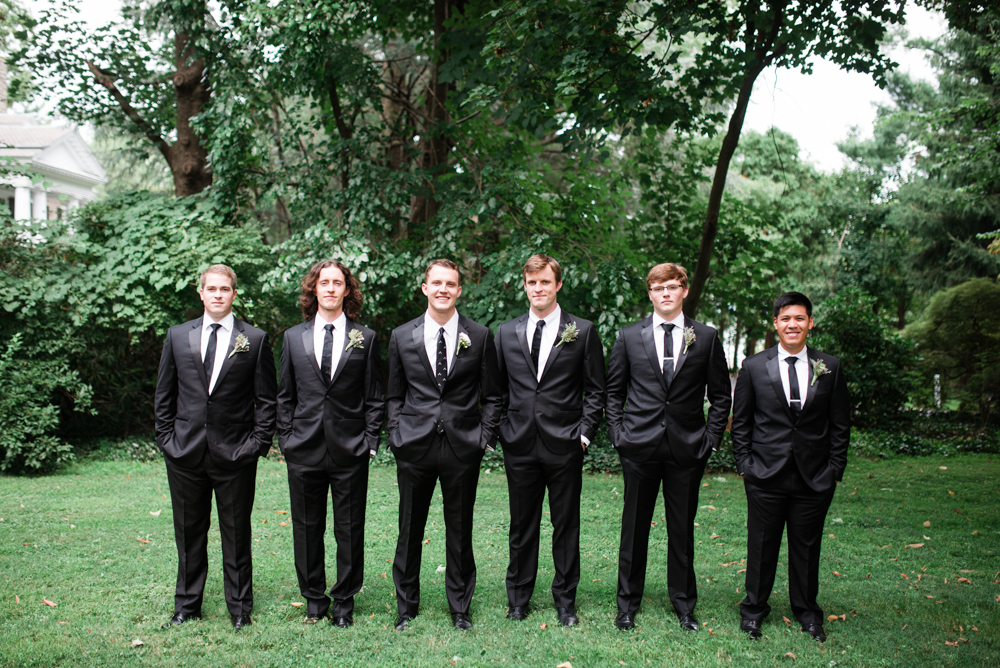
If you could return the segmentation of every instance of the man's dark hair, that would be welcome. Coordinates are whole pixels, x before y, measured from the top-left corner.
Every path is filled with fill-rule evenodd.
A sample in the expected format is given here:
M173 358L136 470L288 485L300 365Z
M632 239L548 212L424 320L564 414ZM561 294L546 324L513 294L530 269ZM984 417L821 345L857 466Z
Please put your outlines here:
M348 318L356 321L360 314L363 297L357 280L346 266L338 260L326 260L314 264L301 282L300 306L304 322L314 318L318 310L318 299L315 293L316 285L323 269L331 267L339 268L344 277L345 284L349 291L345 296L343 302L343 309Z
M427 282L430 272L433 267L440 267L454 271L458 274L458 283L461 287L462 281L462 276L458 266L453 260L441 258L433 260L428 264L425 270L424 283Z
M778 297L774 302L773 317L777 318L783 308L790 306L804 306L810 318L812 314L812 304L808 297L799 292L786 292Z

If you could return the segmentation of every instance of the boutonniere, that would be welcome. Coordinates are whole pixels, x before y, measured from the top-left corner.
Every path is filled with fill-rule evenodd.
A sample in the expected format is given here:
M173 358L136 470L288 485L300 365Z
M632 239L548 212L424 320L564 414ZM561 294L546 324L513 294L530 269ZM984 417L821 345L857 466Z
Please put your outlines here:
M686 354L690 346L696 341L696 337L695 332L693 326L688 327L684 328L683 333L684 346L681 354Z
M345 349L345 351L353 348L364 349L363 340L363 335L361 331L357 329L352 329L348 335L348 343Z
M564 343L568 343L578 340L579 332L576 322L575 321L566 325L558 341L554 347L558 347Z
M471 340L466 333L460 333L457 342L456 357L458 356L461 350L471 347Z
M817 359L812 361L813 375L812 381L810 382L810 386L815 384L819 377L830 373L829 369L825 364L822 359Z
M235 354L249 352L250 348L248 339L244 334L239 334L235 340L234 347L227 357L227 359L230 358Z

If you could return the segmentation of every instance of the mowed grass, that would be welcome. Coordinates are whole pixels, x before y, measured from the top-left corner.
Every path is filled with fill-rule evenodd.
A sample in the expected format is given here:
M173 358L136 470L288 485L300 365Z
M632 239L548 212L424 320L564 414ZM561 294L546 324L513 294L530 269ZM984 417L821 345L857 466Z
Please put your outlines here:
M1000 483L1000 457L968 454L957 458L901 458L875 463L853 458L827 519L820 576L820 602L827 615L844 616L826 623L829 641L819 645L800 632L788 605L784 555L763 640L754 644L737 630L746 554L745 499L741 480L729 474L705 476L697 522L700 632L681 632L668 600L665 577L666 538L661 499L650 541L651 560L638 630L624 634L613 627L622 481L619 475L584 476L582 578L578 596L579 628L559 627L551 600L550 527L544 527L541 573L527 622L506 621L507 489L502 471L482 474L477 505L475 545L480 574L472 607L473 630L463 633L452 628L444 593L444 535L439 496L434 501L424 547L421 613L406 633L393 632L396 611L391 572L397 524L395 470L372 467L368 509L365 589L357 599L353 629L304 625L295 575L285 467L272 459L260 463L254 517L255 608L252 627L234 634L223 599L219 535L213 518L204 618L167 631L158 628L172 615L176 557L167 485L163 463L85 462L49 478L0 478L0 665L5 666L493 666L698 666L996 666L1000 661ZM327 535L329 576L334 564L332 526Z

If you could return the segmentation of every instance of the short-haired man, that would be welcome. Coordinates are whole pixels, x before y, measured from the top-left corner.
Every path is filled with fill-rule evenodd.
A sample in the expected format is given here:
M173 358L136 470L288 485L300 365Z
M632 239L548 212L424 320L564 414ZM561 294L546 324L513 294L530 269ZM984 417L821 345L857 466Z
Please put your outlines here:
M666 263L654 266L645 279L654 314L621 330L610 355L607 386L608 400L606 411L612 443L621 458L624 477L624 492L619 563L616 626L622 630L633 629L644 591L649 534L655 503L662 481L668 537L667 580L669 597L684 630L697 631L699 624L693 613L698 598L694 565L694 523L702 477L708 457L717 448L727 425L731 401L731 382L718 330L686 317L681 309L688 292L687 272L681 265ZM707 423L703 409L706 392L710 406Z
M401 632L418 613L420 597L419 579L424 529L437 479L441 480L446 536L446 594L455 627L463 631L472 627L468 609L475 589L476 569L472 543L473 512L483 451L495 445L501 404L496 355L492 334L487 328L460 315L454 306L462 291L458 266L448 259L438 259L428 265L421 288L428 302L427 312L392 331L389 346L389 374L386 394L389 444L396 459L399 495L399 534L393 568L399 617L394 628Z
M737 472L743 475L748 504L748 549L745 597L741 604L741 629L755 639L761 637L761 624L771 610L768 600L773 587L782 535L787 525L789 590L792 611L805 633L822 643L826 638L822 610L817 603L819 558L824 521L838 483L844 475L850 430L849 397L844 373L838 359L805 346L807 336L813 325L811 300L799 292L789 292L777 297L772 313L780 344L744 360L735 388L732 433Z
M236 293L236 275L229 267L219 264L211 266L201 274L199 294L204 306L204 316L168 329L160 362L155 394L156 442L164 454L171 497L179 562L174 615L164 628L201 616L203 593L208 571L207 535L210 524L212 496L215 492L222 544L225 598L235 630L251 624L253 601L252 582L251 521L258 457L268 454L274 433L276 383L273 355L266 333L233 317L232 308Z
M509 606L508 618L521 621L527 617L538 570L540 524L546 487L553 529L552 550L555 573L551 590L560 623L568 627L578 623L574 604L580 576L580 503L584 449L596 435L605 407L605 374L603 350L594 324L562 310L557 301L562 272L559 262L547 255L537 254L528 259L521 271L530 308L526 314L499 325L496 346L505 409L500 426L510 505L509 560L506 583Z
M333 597L332 624L345 629L353 624L354 596L363 588L364 538L369 461L377 452L383 418L384 392L378 342L375 332L357 323L362 302L360 287L349 268L336 259L317 262L302 280L299 300L304 321L285 332L281 358L277 413L279 446L287 462L295 554L295 568L301 594L307 600L306 623L315 623L327 617ZM337 575L335 585L326 594L325 541L328 495L333 509Z

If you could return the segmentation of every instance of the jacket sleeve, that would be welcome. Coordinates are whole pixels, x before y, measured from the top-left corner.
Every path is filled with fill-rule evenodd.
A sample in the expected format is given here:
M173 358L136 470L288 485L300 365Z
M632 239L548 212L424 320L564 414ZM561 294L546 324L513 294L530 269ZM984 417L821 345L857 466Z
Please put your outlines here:
M751 442L753 431L756 408L756 398L746 360L744 360L737 378L733 401L733 419L731 431L733 446L733 452L736 463L737 473L743 475L745 471L745 463L751 453Z
M497 443L499 424L503 400L501 391L496 349L493 338L492 333L487 329L484 339L480 372L480 396L482 432L480 446L484 450L489 447L493 447Z
M157 444L161 451L173 432L177 400L177 369L173 354L170 329L168 330L164 344L159 365L154 398L155 431Z
M297 390L295 374L290 347L290 338L286 330L283 341L279 376L280 380L277 395L277 408L276 413L279 448L283 453L286 443L292 432L292 421L297 403Z
M391 437L398 427L399 417L405 399L407 384L404 368L398 347L395 330L390 337L388 360L388 382L385 394L387 415L387 431Z
M614 447L618 447L618 438L622 423L630 373L630 368L625 341L624 330L619 330L618 335L611 352L608 367L606 390L607 401L606 406L606 414L611 442Z
M266 456L271 447L276 425L276 411L277 377L274 364L273 353L267 334L263 333L259 346L256 371L254 378L254 393L255 415L254 437L258 443L260 456Z
M581 428L581 434L589 441L593 441L595 437L604 413L605 406L607 399L605 377L605 363L602 346L595 326L591 325L588 330L585 346L583 372L583 389L585 393Z
M717 449L727 425L732 403L732 387L729 374L729 369L718 331L716 330L708 362L707 387L707 396L710 403L706 431L711 439L711 445L713 452Z
M377 452L384 415L385 403L385 395L379 346L377 336L373 333L368 346L365 379L365 395L366 443L369 451Z
M498 380L501 396L501 406L498 421L498 425L503 423L506 418L509 405L510 386L504 355L502 340L503 324L497 329L497 336L495 342L495 347L497 362L497 368Z
M829 417L830 441L830 465L838 482L842 481L847 462L847 454L850 437L850 399L842 364L838 361L836 367L833 392L830 402Z

